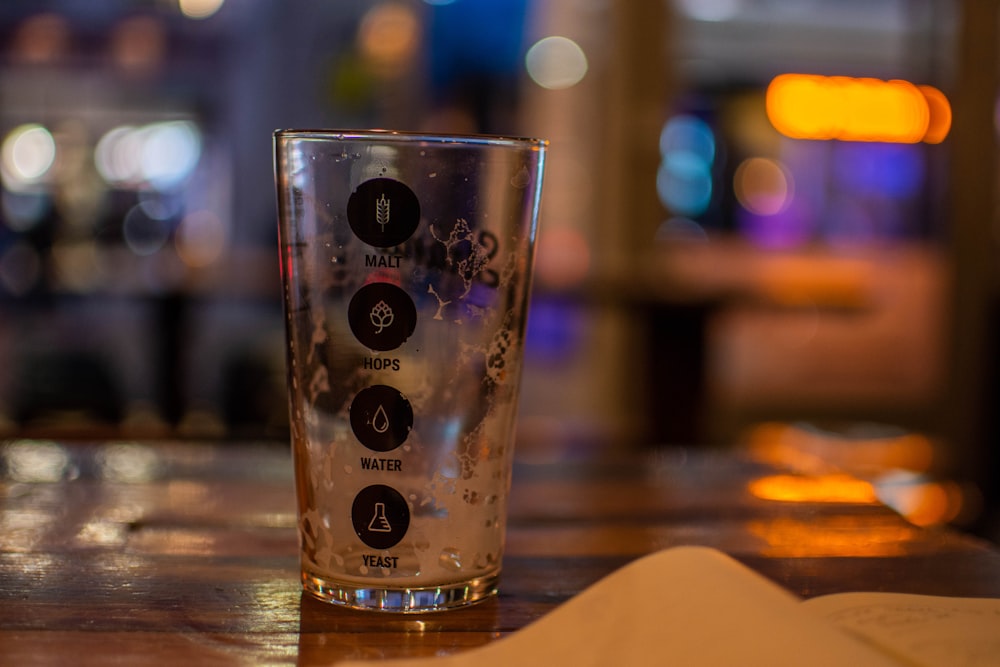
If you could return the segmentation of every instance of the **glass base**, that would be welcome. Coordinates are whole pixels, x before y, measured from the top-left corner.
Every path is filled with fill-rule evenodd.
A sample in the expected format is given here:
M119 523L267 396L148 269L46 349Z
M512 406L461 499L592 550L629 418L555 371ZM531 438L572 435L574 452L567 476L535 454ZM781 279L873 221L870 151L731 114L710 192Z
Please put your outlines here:
M443 610L467 606L488 599L497 593L498 573L464 582L425 587L390 587L368 586L347 582L333 581L302 571L303 590L324 602L356 609L404 613L417 613Z

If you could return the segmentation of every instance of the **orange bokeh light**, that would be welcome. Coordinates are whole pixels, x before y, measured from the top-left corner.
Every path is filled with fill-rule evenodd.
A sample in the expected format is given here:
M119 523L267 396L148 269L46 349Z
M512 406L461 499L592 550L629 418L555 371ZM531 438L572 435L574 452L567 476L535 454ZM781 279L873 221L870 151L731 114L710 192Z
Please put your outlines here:
M952 121L952 111L946 96L939 90L930 86L917 86L924 96L930 112L930 117L927 131L923 141L932 144L941 143L947 135L951 127Z
M778 131L788 137L806 139L908 143L926 142L938 143L944 139L951 125L951 111L947 98L938 90L929 86L916 86L908 81L799 74L790 73L777 76L769 84L766 95L766 109L769 120Z

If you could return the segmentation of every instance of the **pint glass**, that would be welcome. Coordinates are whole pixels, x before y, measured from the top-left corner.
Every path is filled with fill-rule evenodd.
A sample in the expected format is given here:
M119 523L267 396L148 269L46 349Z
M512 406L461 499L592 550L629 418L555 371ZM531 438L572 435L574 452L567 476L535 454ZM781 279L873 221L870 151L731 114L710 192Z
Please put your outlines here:
M273 136L286 325L291 434L295 469L303 590L325 601L360 608L407 612L451 608L482 600L495 592L501 565L526 314L546 143L539 140L478 136L451 136L375 131L278 130Z

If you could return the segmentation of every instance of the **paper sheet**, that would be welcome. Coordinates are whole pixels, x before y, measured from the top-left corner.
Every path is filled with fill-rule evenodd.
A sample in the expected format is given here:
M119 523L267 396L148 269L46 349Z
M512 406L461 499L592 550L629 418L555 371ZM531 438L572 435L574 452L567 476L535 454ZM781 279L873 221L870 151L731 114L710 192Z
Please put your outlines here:
M895 654L912 664L930 667L1000 667L1000 599L957 598L887 593L845 593L820 597L801 603L804 607L840 628Z
M726 555L705 547L677 547L644 557L615 572L533 624L495 643L452 656L386 661L391 667L550 667L554 665L643 667L664 665L690 667L845 667L892 667L892 661L800 608L799 599ZM341 662L341 667L360 667L367 662Z

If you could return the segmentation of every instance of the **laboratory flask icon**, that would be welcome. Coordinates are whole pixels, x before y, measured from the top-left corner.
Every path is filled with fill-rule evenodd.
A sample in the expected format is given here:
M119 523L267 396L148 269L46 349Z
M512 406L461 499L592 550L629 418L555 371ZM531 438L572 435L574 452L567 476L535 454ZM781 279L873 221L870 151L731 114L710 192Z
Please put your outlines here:
M375 512L368 526L368 530L374 532L380 532L387 533L392 531L392 527L387 518L385 511L385 504L381 502L377 502L375 505Z

